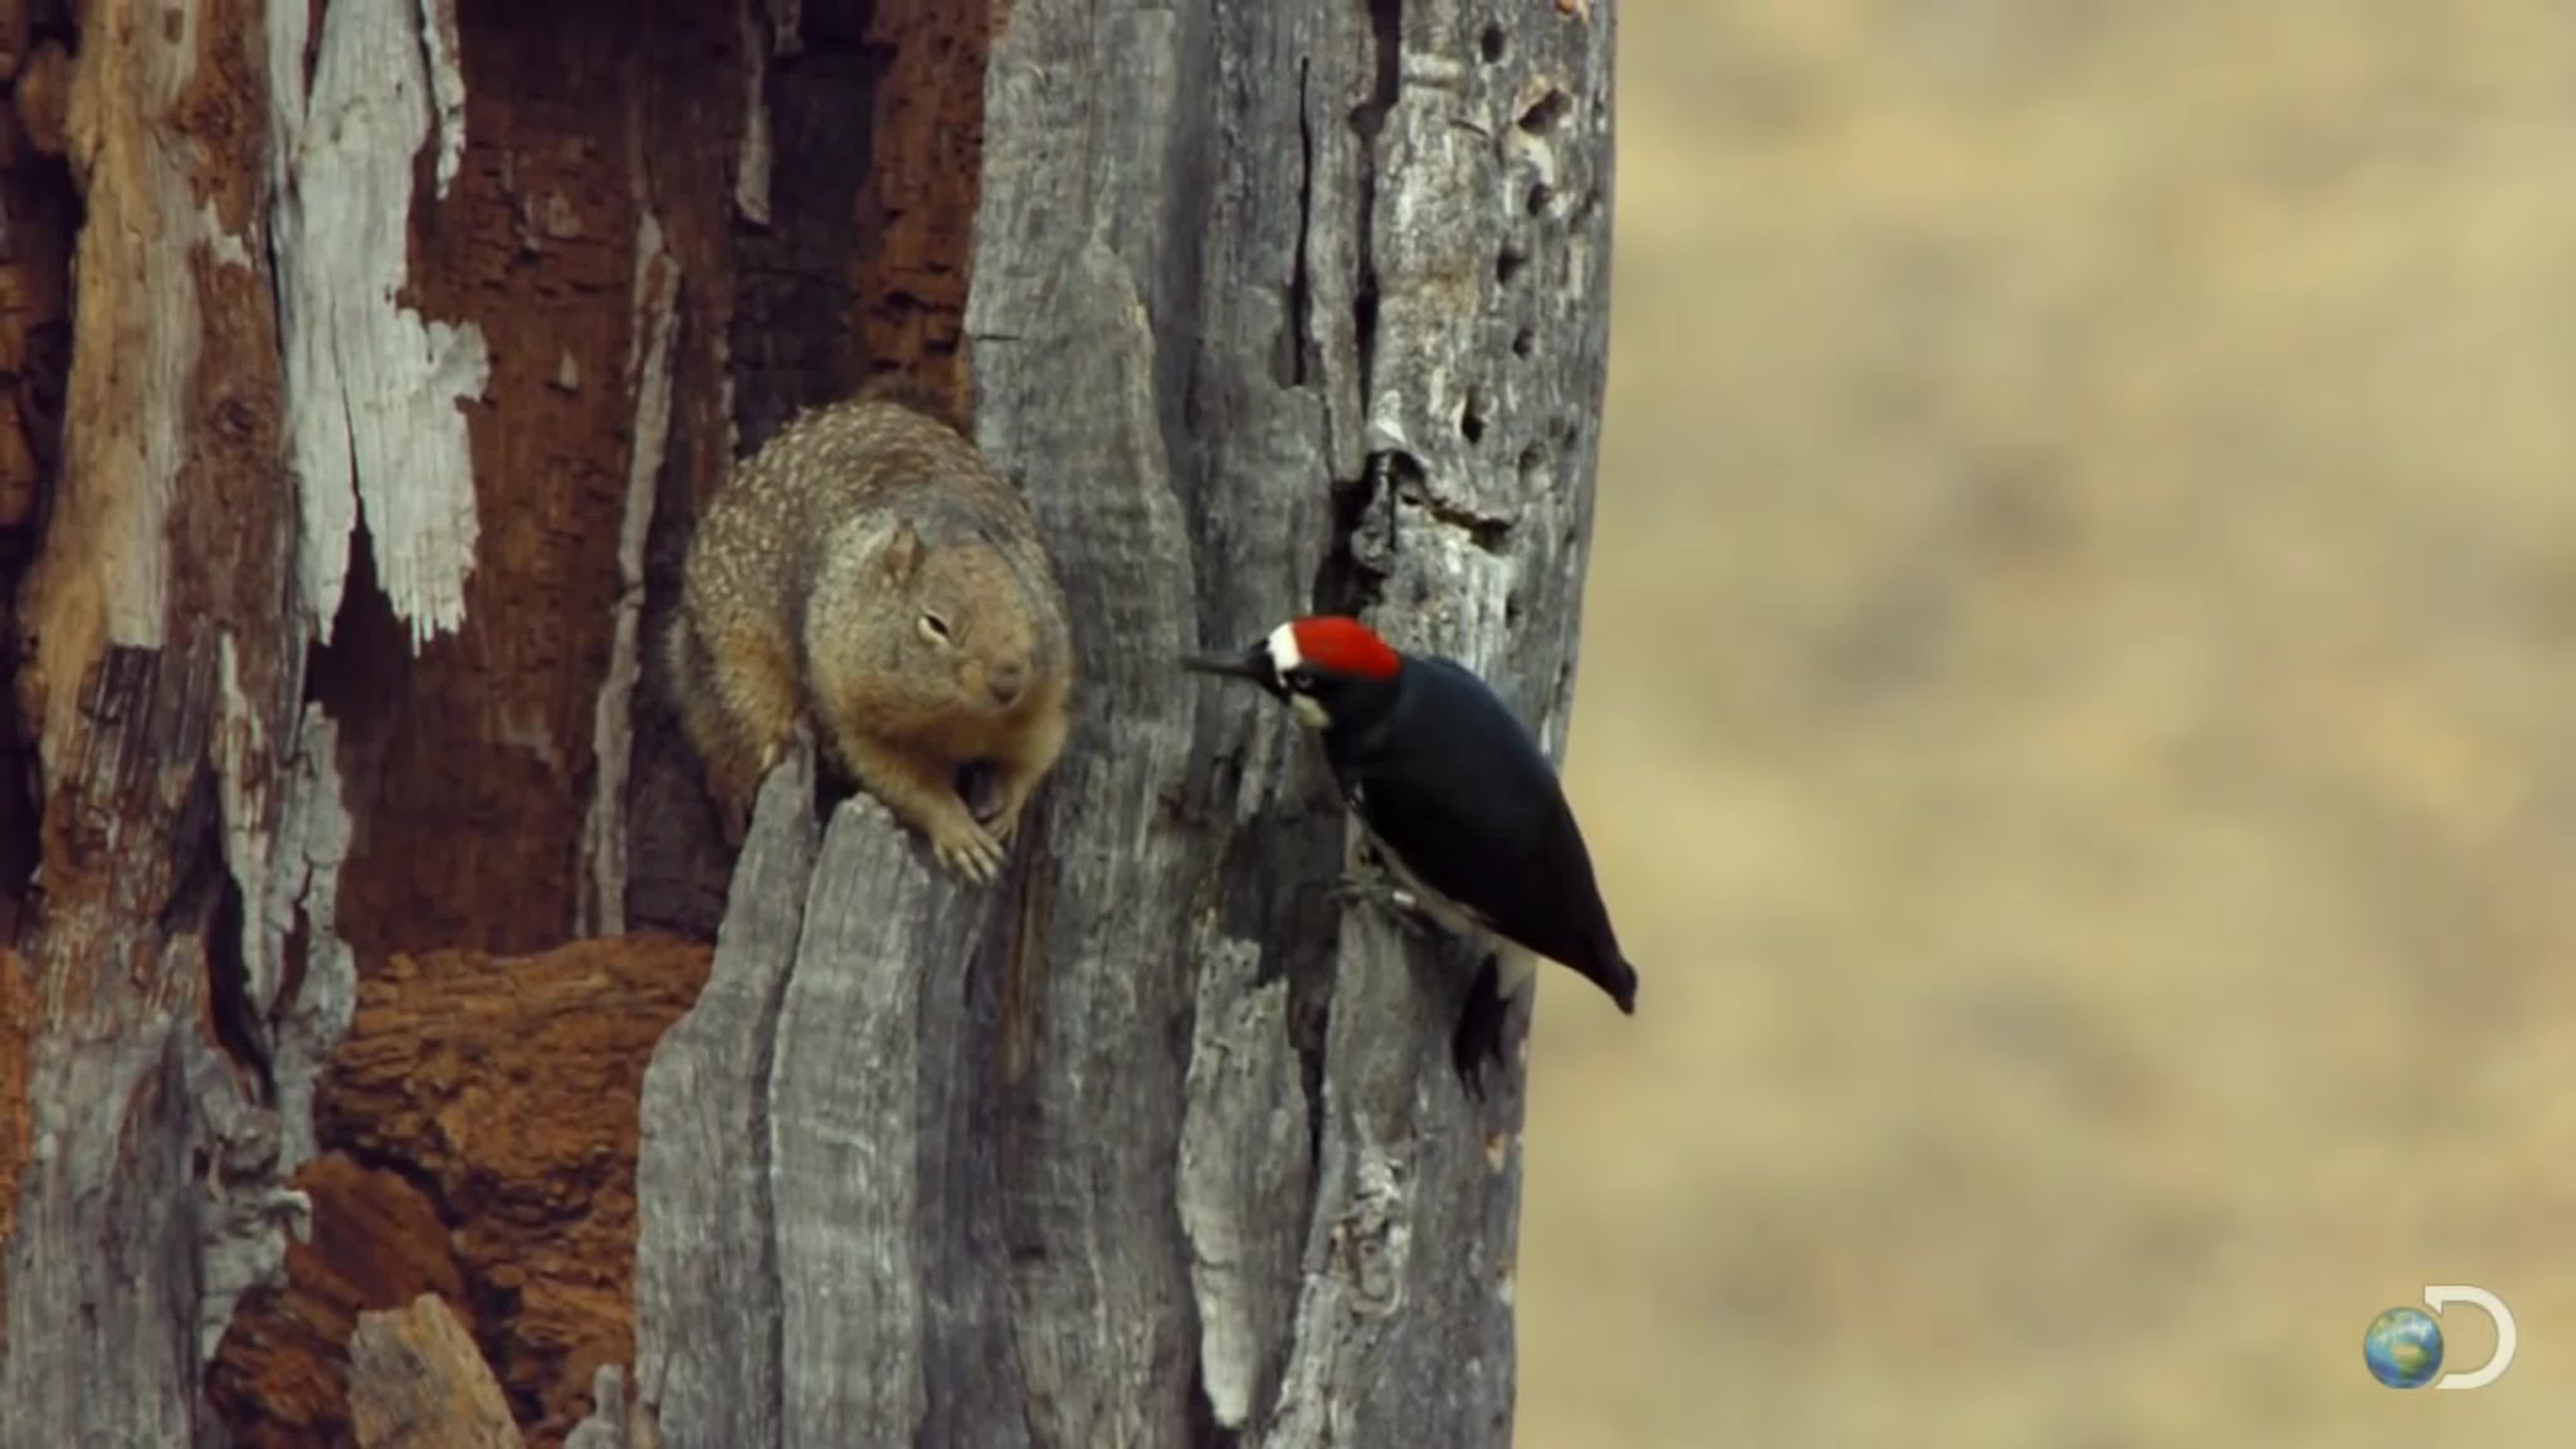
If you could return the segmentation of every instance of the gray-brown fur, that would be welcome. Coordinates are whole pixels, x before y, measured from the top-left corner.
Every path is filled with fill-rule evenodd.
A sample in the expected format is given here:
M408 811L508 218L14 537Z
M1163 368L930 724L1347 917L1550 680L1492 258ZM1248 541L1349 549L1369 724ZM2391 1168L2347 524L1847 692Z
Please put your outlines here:
M664 653L668 686L685 732L701 757L730 842L739 843L759 783L801 727L856 781L929 840L942 863L975 880L992 879L1029 794L1056 762L1066 738L1074 670L1064 598L1025 501L955 429L899 402L865 395L800 414L743 464L709 504L691 541ZM971 767L989 770L990 785L971 803L959 790Z

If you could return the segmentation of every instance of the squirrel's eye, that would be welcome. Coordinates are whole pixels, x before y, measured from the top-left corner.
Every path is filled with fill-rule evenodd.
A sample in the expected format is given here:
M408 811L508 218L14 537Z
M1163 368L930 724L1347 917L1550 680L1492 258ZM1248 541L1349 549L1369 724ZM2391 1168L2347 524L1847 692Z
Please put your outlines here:
M947 621L935 612L924 612L920 617L919 625L924 637L935 642L947 643L952 635Z

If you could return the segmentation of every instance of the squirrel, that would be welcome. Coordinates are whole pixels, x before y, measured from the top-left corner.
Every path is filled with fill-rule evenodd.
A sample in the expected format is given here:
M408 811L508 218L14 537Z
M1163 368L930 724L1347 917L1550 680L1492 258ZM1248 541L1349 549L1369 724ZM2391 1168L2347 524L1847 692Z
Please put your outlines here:
M1025 500L955 427L876 388L798 414L743 464L708 503L687 548L677 606L663 642L668 688L683 730L701 759L728 845L739 848L760 783L802 733L822 746L828 760L928 840L942 865L975 882L993 880L1026 801L1063 752L1075 673L1066 601Z

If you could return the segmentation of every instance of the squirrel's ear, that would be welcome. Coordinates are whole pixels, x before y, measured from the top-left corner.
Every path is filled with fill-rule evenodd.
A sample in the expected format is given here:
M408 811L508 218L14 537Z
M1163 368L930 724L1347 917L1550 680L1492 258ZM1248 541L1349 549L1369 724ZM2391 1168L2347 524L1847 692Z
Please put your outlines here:
M920 551L920 536L911 521L905 520L897 523L880 556L880 565L889 580L899 584L909 579L917 567Z

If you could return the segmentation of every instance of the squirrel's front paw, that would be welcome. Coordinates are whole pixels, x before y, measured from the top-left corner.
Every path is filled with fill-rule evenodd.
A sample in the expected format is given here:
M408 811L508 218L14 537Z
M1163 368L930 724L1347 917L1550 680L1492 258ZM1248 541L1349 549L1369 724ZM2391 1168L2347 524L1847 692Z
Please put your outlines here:
M1007 842L1012 839L1031 797L1035 779L1025 775L1015 775L1001 782L996 791L998 798L992 812L979 817L995 840Z
M941 828L932 838L934 853L942 865L968 879L987 884L999 873L1003 857L1000 845L992 834L961 811L955 819Z
M1011 840L1022 814L1022 800L1012 799L1003 802L991 816L984 818L983 824L988 834L996 841L1006 843Z

